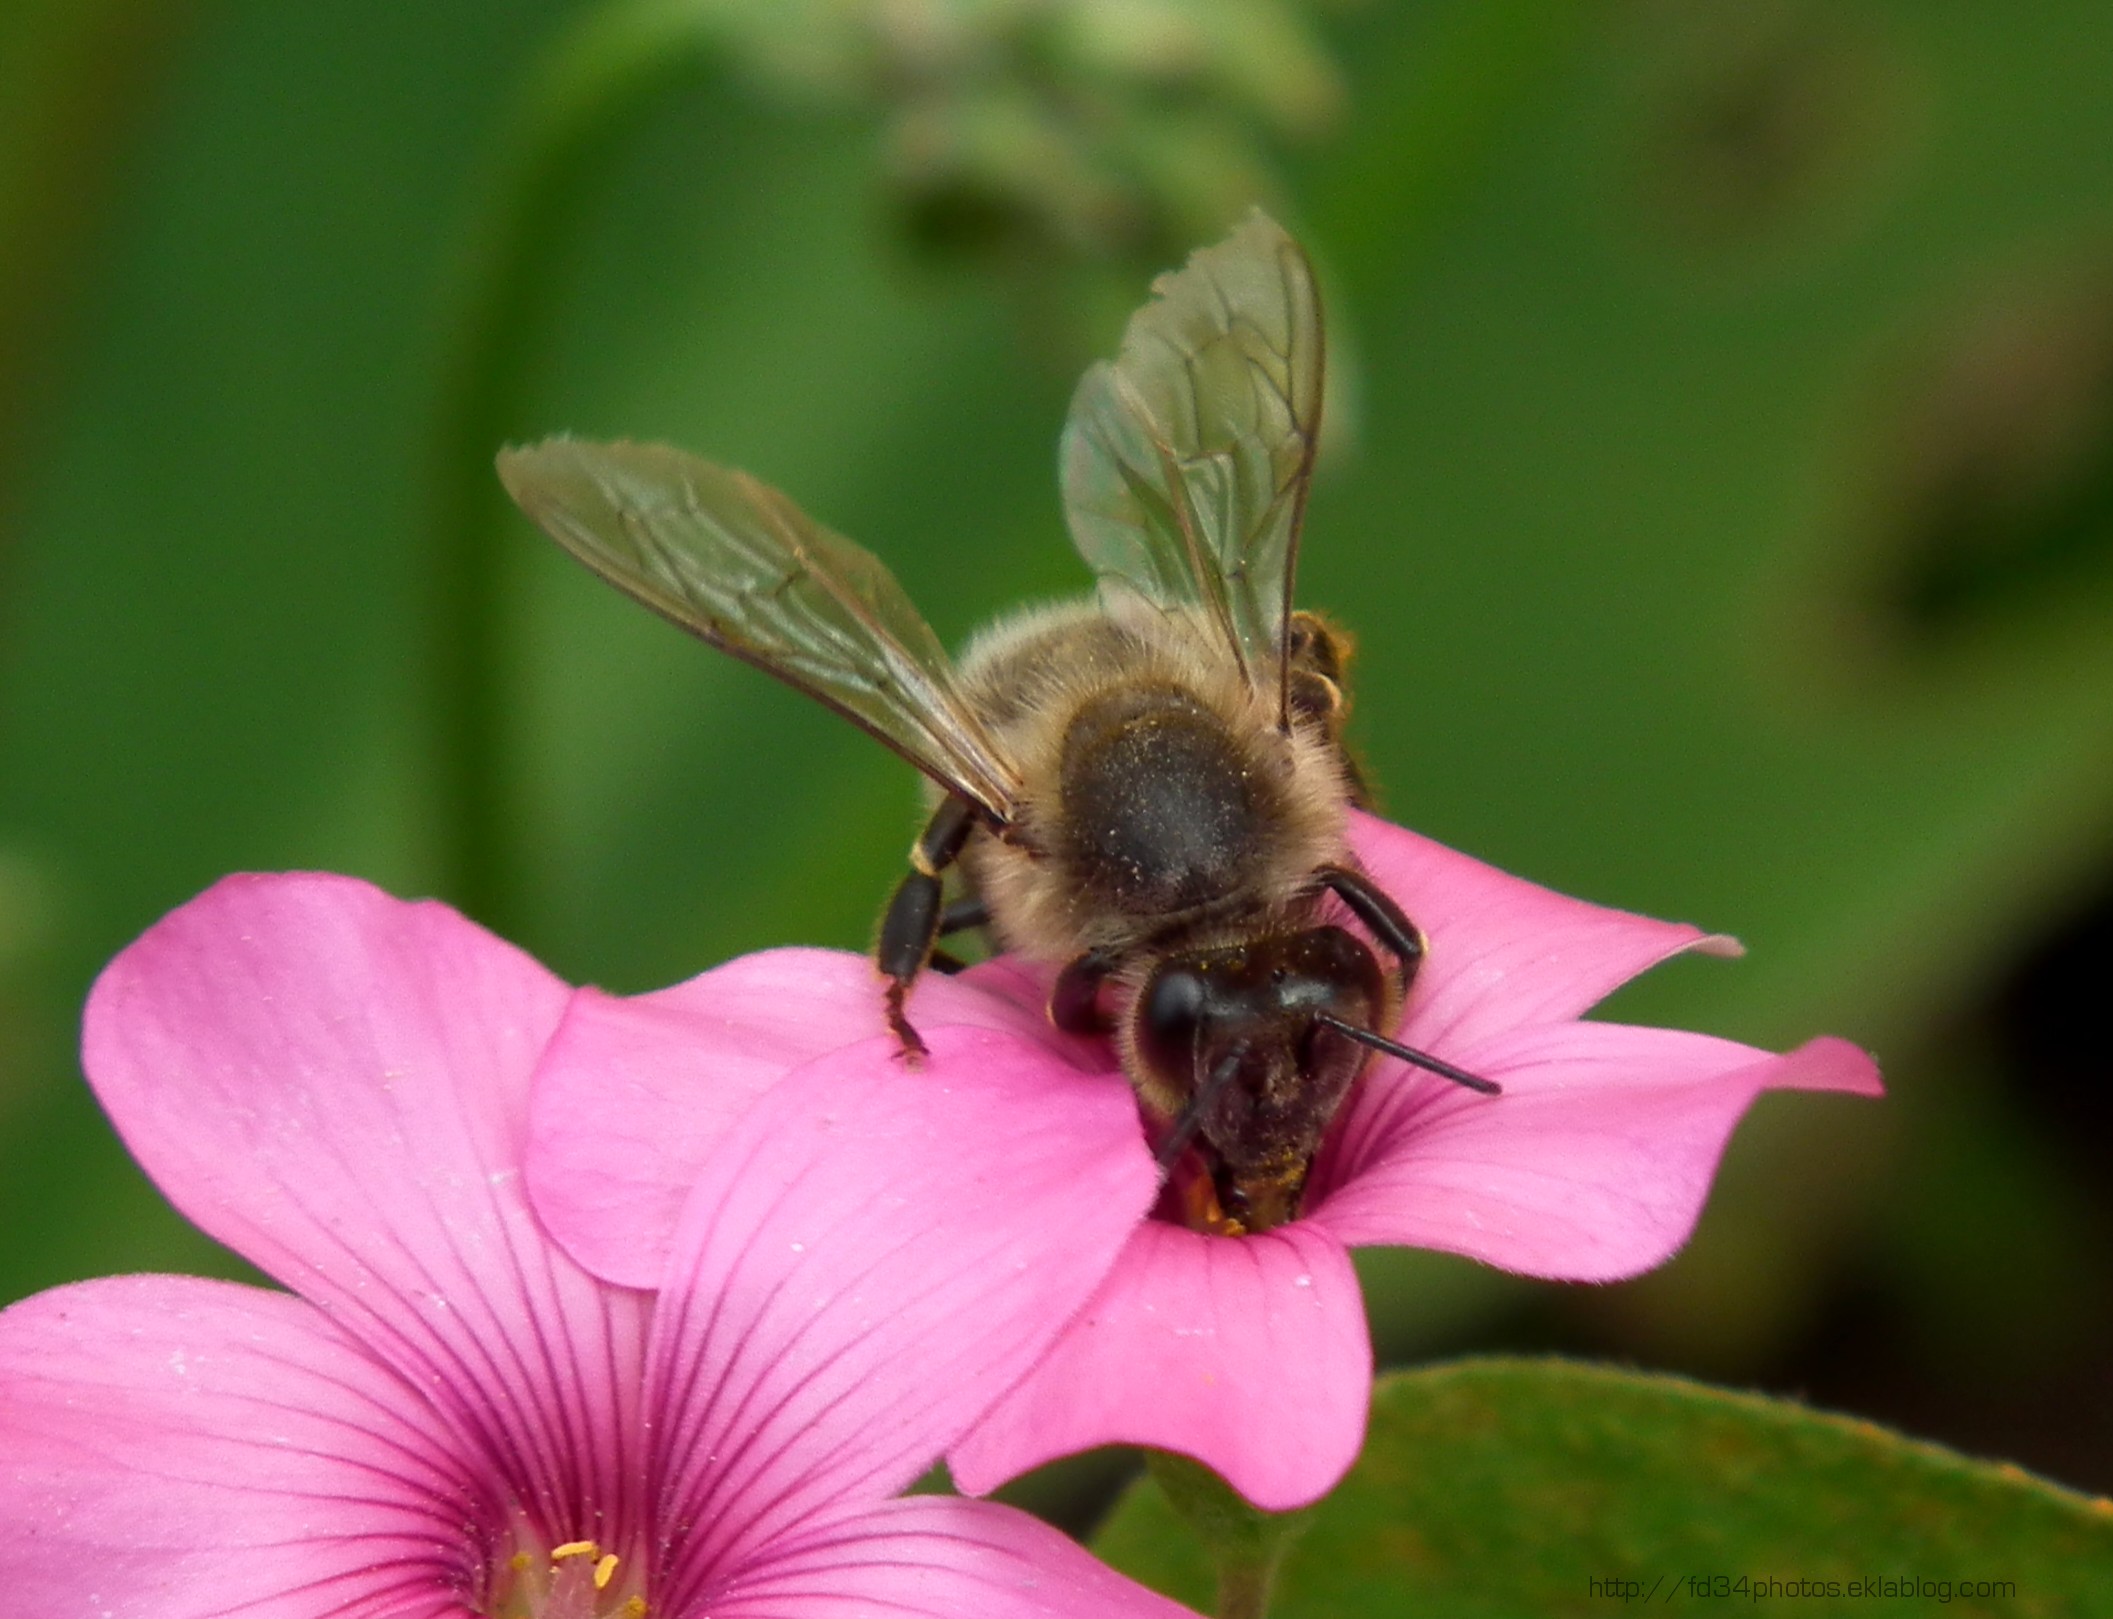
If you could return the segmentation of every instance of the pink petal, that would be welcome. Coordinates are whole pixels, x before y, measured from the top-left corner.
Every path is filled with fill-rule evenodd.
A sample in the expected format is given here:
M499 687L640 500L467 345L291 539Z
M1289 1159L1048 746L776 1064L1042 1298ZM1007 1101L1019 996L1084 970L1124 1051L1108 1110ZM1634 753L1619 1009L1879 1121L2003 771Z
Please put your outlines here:
M1684 924L1667 923L1578 900L1522 880L1374 816L1353 812L1350 839L1361 863L1425 933L1429 948L1412 991L1401 1039L1445 1056L1511 1028L1576 1018L1625 982L1674 955L1690 949L1717 955L1740 953L1736 941Z
M1205 1462L1262 1509L1282 1511L1307 1504L1332 1489L1362 1447L1373 1365L1359 1288L1345 1249L1331 1234L1304 1221L1245 1238L1211 1237L1154 1221L1140 1225L1102 1288L1044 1361L949 1453L957 1485L979 1495L1035 1464L1099 1445L1123 1442L1181 1452Z
M1023 1513L989 1503L924 1496L887 1501L833 1518L778 1546L713 1595L708 1607L715 1619L868 1619L877 1614L969 1619L1193 1619L1191 1611L1124 1578L1054 1530Z
M266 1291L185 1277L104 1279L43 1294L0 1314L0 1517L10 1540L7 1612L43 1616L101 1615L108 1619L313 1619L319 1614L395 1619L458 1614L472 1575L473 1538L464 1527L496 1514L430 1428L418 1396L305 1303Z
M135 1156L189 1218L315 1303L425 1394L469 1454L483 1456L555 1534L598 1507L622 1523L637 1509L633 1446L647 1302L597 1283L550 1246L527 1207L519 1175L529 1076L570 992L531 960L438 904L404 904L349 878L232 877L165 919L117 958L94 986L87 1012L83 1057L92 1083Z
M590 990L580 992L542 1063L533 1093L527 1167L532 1200L550 1231L581 1264L607 1280L638 1288L655 1286L666 1262L677 1219L707 1155L754 1100L798 1065L883 1032L881 981L870 959L832 950L782 949L744 957L665 990L622 1000ZM922 1031L957 1025L1005 1029L1063 1050L1035 1005L964 981L929 973L919 983L909 1010Z
M628 999L585 988L576 996L538 1071L531 1099L526 1169L532 1200L550 1232L578 1261L606 1279L641 1288L657 1284L679 1213L704 1159L746 1107L794 1067L883 1027L871 965L837 951L780 950L744 957L669 989Z
M665 1521L696 1527L672 1560L667 1605L674 1610L817 1515L903 1488L1034 1362L1099 1283L1154 1195L1156 1176L1138 1131L1132 1094L1118 1078L1082 1074L1037 1044L986 1029L932 1027L929 1065L913 1071L897 1061L887 1036L831 1054L779 1083L743 1116L705 1166L682 1222L657 1315L647 1403L670 1448L659 1460Z
M1470 1048L1461 1059L1506 1087L1501 1098L1479 1098L1443 1080L1389 1063L1369 1075L1354 1114L1317 1167L1308 1217L1350 1244L1396 1244L1459 1252L1515 1272L1559 1280L1610 1281L1634 1275L1665 1261L1691 1234L1731 1131L1757 1094L1776 1089L1883 1094L1875 1066L1863 1052L1839 1039L1817 1039L1782 1057L1708 1035L1574 1021L1511 1032Z

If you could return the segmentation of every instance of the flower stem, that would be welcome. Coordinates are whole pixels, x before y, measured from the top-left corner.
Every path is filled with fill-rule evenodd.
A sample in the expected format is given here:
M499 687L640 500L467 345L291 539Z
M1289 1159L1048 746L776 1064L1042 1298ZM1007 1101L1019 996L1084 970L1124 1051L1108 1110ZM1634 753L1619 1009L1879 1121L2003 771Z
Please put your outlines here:
M1284 1554L1308 1521L1308 1512L1270 1513L1254 1507L1213 1471L1188 1458L1155 1450L1145 1453L1149 1471L1173 1507L1197 1533L1210 1552L1218 1571L1217 1619L1266 1619L1270 1595Z
M493 469L493 455L511 432L545 295L553 241L578 212L623 130L664 90L722 59L726 9L703 0L615 0L587 14L553 49L526 85L488 189L489 202L459 273L453 338L434 435L430 521L433 580L429 653L439 849L436 887L469 913L503 932L518 932L528 860L511 802L507 631L512 612L506 504Z

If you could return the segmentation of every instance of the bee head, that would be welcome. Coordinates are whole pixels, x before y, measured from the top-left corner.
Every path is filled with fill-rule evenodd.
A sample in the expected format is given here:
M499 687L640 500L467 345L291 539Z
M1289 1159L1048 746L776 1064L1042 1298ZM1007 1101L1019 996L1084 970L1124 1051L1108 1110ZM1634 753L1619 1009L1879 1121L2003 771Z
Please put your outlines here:
M1386 981L1369 948L1341 928L1325 926L1237 945L1170 956L1155 967L1131 1006L1129 1044L1152 1092L1174 1101L1174 1120L1160 1153L1168 1166L1192 1143L1211 1174L1224 1215L1244 1230L1265 1229L1294 1218L1308 1168L1329 1123L1369 1057L1365 1048L1328 1026L1323 1017L1369 1028L1387 1007Z

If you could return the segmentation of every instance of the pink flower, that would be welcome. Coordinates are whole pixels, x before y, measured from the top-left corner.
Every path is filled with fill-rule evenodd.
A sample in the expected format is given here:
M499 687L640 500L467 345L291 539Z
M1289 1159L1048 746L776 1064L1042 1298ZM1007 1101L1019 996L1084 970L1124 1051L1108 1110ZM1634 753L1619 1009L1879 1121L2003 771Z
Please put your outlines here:
M134 1154L187 1214L298 1295L181 1277L121 1277L56 1289L0 1314L0 1522L11 1550L10 1612L137 1619L423 1619L427 1616L838 1616L856 1614L1162 1616L1184 1612L1117 1577L1044 1525L988 1503L895 1495L1037 1359L1107 1268L1150 1197L1119 1095L1060 1060L971 1028L936 1031L933 1067L913 1076L854 1046L785 1079L687 1168L688 1191L655 1238L654 1295L594 1278L551 1244L527 1207L520 1178L529 1078L573 994L532 961L438 905L403 905L349 879L231 878L154 928L107 969L89 1001L84 1062ZM599 1101L551 1127L597 1135Z
M1784 1088L1881 1094L1874 1064L1846 1042L1820 1038L1783 1057L1701 1034L1580 1021L1585 1011L1626 980L1686 949L1734 953L1731 941L1552 894L1373 817L1357 816L1352 837L1364 866L1425 930L1430 944L1399 1038L1503 1084L1492 1099L1387 1059L1376 1064L1339 1117L1314 1171L1301 1219L1261 1234L1228 1239L1142 1219L1094 1298L1045 1359L948 1453L957 1484L977 1494L1044 1460L1118 1441L1173 1450L1202 1459L1260 1507L1281 1511L1319 1498L1360 1450L1371 1388L1372 1353L1348 1248L1369 1243L1446 1249L1534 1277L1611 1282L1663 1263L1690 1235L1730 1131L1759 1092ZM531 1110L530 1191L559 1241L598 1275L639 1286L650 1282L701 1159L746 1106L804 1063L857 1039L881 1076L889 1062L865 1037L881 1027L871 966L845 954L791 949L743 959L660 993L622 1001L584 991L540 1074ZM997 1037L982 1079L996 1081L1013 1065L1061 1063L1118 1094L1128 1090L1107 1046L1054 1033L1041 1012L1046 980L1002 959L959 978L921 981L912 1010L921 1031L974 1027ZM1117 1126L1134 1161L1149 1159L1134 1113Z

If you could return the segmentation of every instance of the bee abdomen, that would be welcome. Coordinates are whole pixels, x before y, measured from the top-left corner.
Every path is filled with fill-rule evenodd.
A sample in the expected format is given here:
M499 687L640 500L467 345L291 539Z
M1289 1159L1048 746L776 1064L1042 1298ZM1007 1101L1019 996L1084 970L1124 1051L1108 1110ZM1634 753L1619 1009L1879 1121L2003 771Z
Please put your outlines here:
M1067 863L1080 886L1128 914L1142 917L1172 915L1210 905L1240 885L1269 820L1251 762L1220 716L1186 691L1154 686L1109 692L1088 703L1073 717L1064 740L1060 778Z

